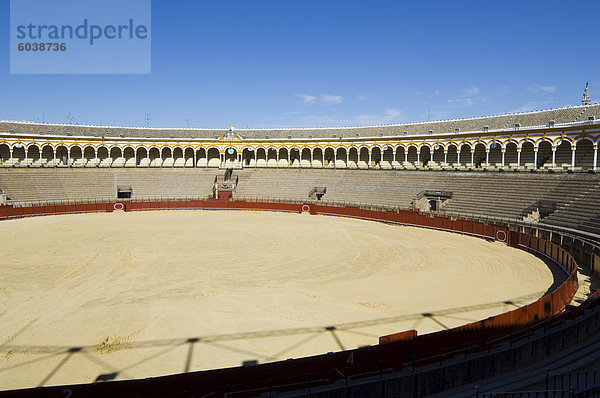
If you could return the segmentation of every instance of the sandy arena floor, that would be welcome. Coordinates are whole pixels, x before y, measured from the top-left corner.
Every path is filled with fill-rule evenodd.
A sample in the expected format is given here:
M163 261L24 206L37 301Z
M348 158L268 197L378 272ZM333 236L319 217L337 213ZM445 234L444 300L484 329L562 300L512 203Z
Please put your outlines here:
M244 361L255 360L259 363L376 344L378 336L416 328L420 334L473 321L520 306L541 297L553 283L553 275L544 262L527 253L501 244L444 232L344 218L280 213L223 211L162 211L148 212L51 216L0 222L0 389L137 378L239 365Z

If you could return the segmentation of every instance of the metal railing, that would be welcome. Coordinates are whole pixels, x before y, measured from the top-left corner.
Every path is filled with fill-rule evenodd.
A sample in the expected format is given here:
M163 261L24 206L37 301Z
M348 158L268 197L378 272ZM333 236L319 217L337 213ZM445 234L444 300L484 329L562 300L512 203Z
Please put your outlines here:
M514 218L493 216L469 212L443 211L436 212L420 212L424 214L432 216L440 216L489 223L530 228L553 233L559 233L572 238L580 239L591 245L598 247L600 243L600 235L567 227L556 226ZM199 200L209 200L213 195L200 195L196 196L141 196L125 199L118 199L114 197L102 197L86 199L71 199L36 201L7 201L8 205L15 207L25 207L72 204L87 204L113 202L117 201L122 202L174 201ZM344 207L348 206L380 211L390 211L413 210L412 206L395 206L365 202L330 200L321 200L306 198L285 198L266 196L253 196L237 195L234 191L233 200L252 202L279 203L303 203L318 204L326 206Z
M130 198L102 197L87 199L65 199L49 200L27 201L20 201L16 202L8 201L7 204L17 208L24 207L47 206L82 204L112 203L115 202L154 202L158 201L162 202L173 201L185 201L198 200L203 201L212 198L211 194L202 196L145 196Z
M600 397L600 373L597 371L587 371L583 372L551 375L550 372L546 372L545 386L545 390L529 391L495 392L480 392L476 389L476 397L479 398L593 398Z
M525 221L520 219L485 215L467 212L441 211L435 214L455 218L461 218L475 221L488 222L505 225L526 227L554 233L559 233L569 237L575 238L586 241L588 243L597 246L600 242L600 235L572 228L551 225L537 222Z

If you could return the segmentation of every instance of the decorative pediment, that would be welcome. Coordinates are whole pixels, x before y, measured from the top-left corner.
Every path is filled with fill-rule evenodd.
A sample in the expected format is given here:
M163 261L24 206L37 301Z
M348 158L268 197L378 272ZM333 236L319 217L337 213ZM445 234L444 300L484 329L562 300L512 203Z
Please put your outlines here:
M232 125L230 129L223 135L219 138L219 141L241 141L243 137L241 137L234 132L236 126Z

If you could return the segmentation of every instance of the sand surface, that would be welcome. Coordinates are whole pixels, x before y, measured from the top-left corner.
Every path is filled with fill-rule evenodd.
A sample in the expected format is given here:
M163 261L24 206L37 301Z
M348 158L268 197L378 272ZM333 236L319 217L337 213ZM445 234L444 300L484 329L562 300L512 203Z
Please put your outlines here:
M146 212L49 216L0 222L0 389L137 378L239 365L246 361L265 362L375 344L380 335L412 329L425 333L470 322L520 306L541 297L553 283L553 275L544 262L523 251L461 235L346 218L279 213L230 211L162 211Z

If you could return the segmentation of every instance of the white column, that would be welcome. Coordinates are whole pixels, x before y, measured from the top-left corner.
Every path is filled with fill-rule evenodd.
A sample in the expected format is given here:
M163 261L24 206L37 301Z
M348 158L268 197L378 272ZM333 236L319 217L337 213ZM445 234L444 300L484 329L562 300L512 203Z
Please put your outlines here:
M193 167L197 167L196 164L196 150L193 150Z
M349 150L346 150L346 168L349 168Z
M408 152L405 148L405 160L404 158L405 165L408 161Z
M489 166L489 156L490 150L488 149L486 149L486 168L490 167Z
M506 152L505 148L502 148L502 167L504 170L505 166L505 152Z
M257 167L257 149L254 149L254 161L255 159L254 167Z
M323 168L325 167L324 162L324 152L326 151L322 150L322 168Z
M372 158L372 154L371 150L368 150L368 169L372 168L371 167Z
M518 157L517 162L517 170L519 170L521 165L521 151L518 147L517 152Z
M418 151L417 149L417 167L420 168L421 168L420 153L419 149Z
M444 152L444 167L448 166L447 165L447 156L448 152L446 149Z
M537 169L538 157L538 147L534 147L534 169Z
M555 170L556 162L556 147L553 146L552 151L552 170Z
M598 152L598 148L597 144L595 145L594 146L594 154L593 167L593 171L596 172L597 170L597 164Z
M572 171L576 170L575 169L575 157L576 147L574 144L571 148L572 152L572 165L571 163Z
M334 150L334 168L336 168L337 154L337 150Z
M474 149L475 148L471 147L471 168L474 168Z

